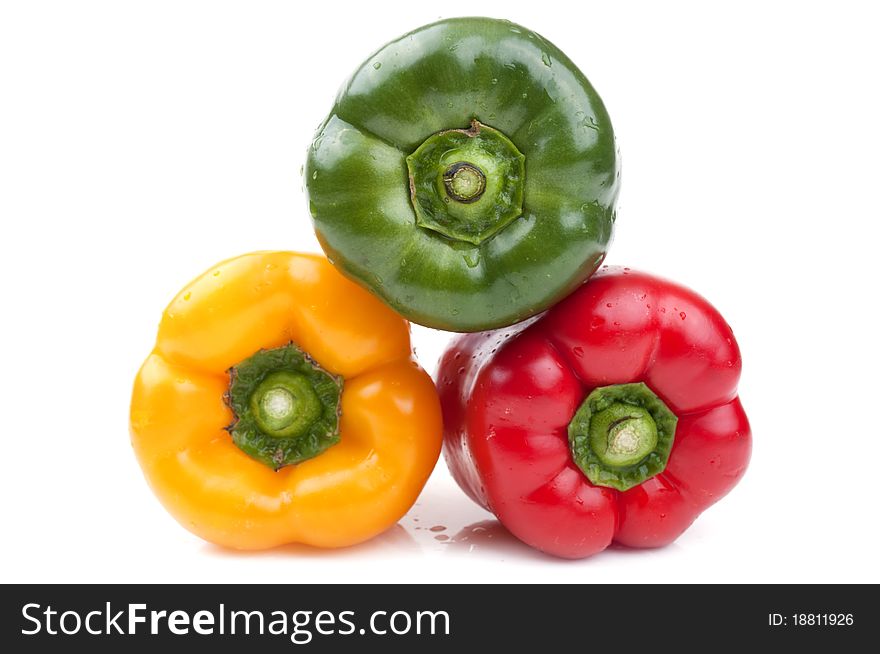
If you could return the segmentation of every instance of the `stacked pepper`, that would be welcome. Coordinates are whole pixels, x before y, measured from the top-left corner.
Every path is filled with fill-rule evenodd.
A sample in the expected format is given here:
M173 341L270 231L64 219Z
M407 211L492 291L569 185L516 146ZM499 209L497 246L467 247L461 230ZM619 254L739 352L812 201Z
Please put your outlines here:
M294 541L331 548L364 541L393 525L413 505L440 452L441 420L436 391L429 377L412 360L407 323L372 296L341 276L322 256L265 251L219 263L184 288L165 310L155 348L136 377L131 409L132 444L148 480L165 507L186 528L209 541L240 549L262 549Z
M265 548L292 541L337 547L365 540L396 522L414 502L439 456L441 432L448 466L462 489L527 544L562 557L581 558L613 543L652 548L673 541L698 514L730 490L744 473L750 450L750 428L736 394L741 358L729 325L703 298L680 286L630 269L599 269L611 239L619 181L619 159L610 119L597 93L571 60L541 36L506 21L467 18L430 24L389 43L361 65L343 87L310 147L304 171L309 207L319 241L333 265L321 257L278 252L247 255L215 266L183 290L165 311L155 349L137 376L130 424L136 453L157 496L184 526L206 539L235 548ZM413 360L406 320L464 334L454 339L440 361L436 388Z

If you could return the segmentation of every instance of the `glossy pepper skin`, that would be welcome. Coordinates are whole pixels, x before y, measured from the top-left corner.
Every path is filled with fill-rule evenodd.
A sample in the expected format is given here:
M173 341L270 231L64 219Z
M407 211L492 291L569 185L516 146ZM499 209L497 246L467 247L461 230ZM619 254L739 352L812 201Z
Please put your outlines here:
M323 257L289 252L261 252L230 259L205 272L181 291L163 314L155 347L136 376L131 405L131 442L148 482L166 509L187 529L210 542L236 549L263 549L294 542L323 547L341 547L364 541L393 525L413 504L439 457L442 430L439 404L432 380L412 359L408 324L373 297L340 275ZM307 451L305 460L276 470L238 448L229 429L236 419L229 405L230 370L262 350L272 353L292 342L306 352L331 380L330 395L341 385L338 411L327 414L339 431L328 430L338 442Z
M494 513L510 532L532 547L561 557L580 558L599 552L614 542L633 547L659 547L674 541L700 513L731 490L745 472L751 449L750 427L736 392L742 361L730 327L707 301L692 291L659 278L625 269L605 269L541 318L506 329L457 337L444 354L437 372L445 423L444 454L454 478L473 500ZM665 469L624 491L591 482L573 455L572 432L577 430L576 414L596 388L627 388L642 382L674 415L674 439ZM639 473L639 464L627 469Z
M468 332L509 325L545 310L570 293L599 267L610 241L619 186L619 164L612 124L598 94L569 58L541 36L510 22L485 18L454 18L422 27L391 42L365 61L343 86L330 113L316 133L304 170L305 187L316 232L327 255L343 273L367 288L411 321L448 331Z

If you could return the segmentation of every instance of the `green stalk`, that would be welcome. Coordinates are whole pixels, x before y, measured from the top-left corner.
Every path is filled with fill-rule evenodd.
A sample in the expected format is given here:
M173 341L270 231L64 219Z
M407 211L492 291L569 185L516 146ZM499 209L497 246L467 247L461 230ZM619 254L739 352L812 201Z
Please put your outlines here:
M233 423L227 428L237 446L248 455L275 470L315 457L339 441L339 423L341 404L342 379L325 371L294 343L282 347L259 351L229 370L230 384L226 399L234 415Z
M628 490L665 470L672 446L678 417L643 383L632 383L595 388L579 407L568 427L570 447L574 461L594 485L610 487L622 491Z

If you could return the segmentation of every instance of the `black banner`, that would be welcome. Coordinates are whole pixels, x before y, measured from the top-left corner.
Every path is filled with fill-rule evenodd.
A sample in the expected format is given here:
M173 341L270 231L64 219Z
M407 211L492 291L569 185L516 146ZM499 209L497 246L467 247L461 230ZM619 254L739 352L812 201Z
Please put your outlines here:
M120 646L138 641L170 652L205 645L213 652L284 651L337 652L344 648L381 646L383 652L446 651L455 646L466 652L486 645L518 652L530 648L567 648L574 642L589 648L602 644L636 647L663 644L683 652L752 644L780 645L841 646L861 642L875 630L877 608L872 589L864 586L805 586L490 585L202 585L196 586L126 585L4 586L0 611L0 644L47 651L82 645L92 652L118 652Z

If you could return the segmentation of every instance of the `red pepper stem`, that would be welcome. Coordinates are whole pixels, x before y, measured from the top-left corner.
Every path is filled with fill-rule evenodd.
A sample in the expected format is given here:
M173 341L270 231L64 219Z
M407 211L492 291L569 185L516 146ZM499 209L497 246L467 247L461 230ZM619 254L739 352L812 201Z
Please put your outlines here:
M632 383L595 388L583 402L569 424L568 432L571 451L575 462L594 485L605 486L625 491L660 473L665 469L673 442L677 418L645 383Z

